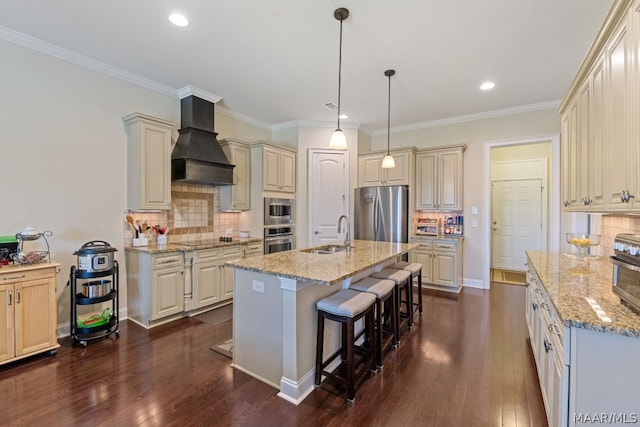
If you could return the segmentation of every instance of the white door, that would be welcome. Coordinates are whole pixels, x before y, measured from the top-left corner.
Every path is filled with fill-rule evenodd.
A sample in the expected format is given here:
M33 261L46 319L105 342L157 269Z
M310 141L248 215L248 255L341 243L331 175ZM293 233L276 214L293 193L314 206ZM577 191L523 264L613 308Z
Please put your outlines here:
M526 260L525 250L543 250L543 237L546 232L543 228L542 213L542 182L538 179L526 180L492 181L492 256L491 267L509 270L524 271Z
M347 164L347 154L343 151L321 150L310 150L309 201L309 220L311 236L309 240L312 247L330 242L343 241L345 234L346 225L343 224L342 233L338 234L337 229L340 215L348 215L349 211L348 177Z

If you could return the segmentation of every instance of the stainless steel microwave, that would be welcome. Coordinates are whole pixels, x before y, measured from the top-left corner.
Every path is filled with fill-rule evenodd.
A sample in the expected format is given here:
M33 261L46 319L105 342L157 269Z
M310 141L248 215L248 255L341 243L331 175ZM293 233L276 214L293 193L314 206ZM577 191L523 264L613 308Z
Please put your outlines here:
M294 223L294 199L275 198L265 197L264 200L264 225L267 226L271 225L292 224Z

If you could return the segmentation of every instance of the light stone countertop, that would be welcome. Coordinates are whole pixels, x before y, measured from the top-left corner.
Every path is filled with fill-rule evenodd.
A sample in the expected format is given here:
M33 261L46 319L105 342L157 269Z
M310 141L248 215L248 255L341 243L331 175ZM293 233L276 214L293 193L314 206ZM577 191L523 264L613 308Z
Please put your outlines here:
M552 303L565 326L588 329L595 331L640 338L640 315L620 302L620 298L612 292L612 286L613 266L610 262L608 257L603 256L596 259L584 260L576 260L559 253L532 251L526 251L530 267L536 272L548 294ZM588 297L593 298L611 320L611 322L602 320L587 301Z
M240 269L279 276L321 285L331 285L380 264L391 260L417 246L417 243L378 242L363 240L355 240L351 242L352 248L350 252L339 252L331 254L317 254L305 252L301 250L292 250L227 262L227 265Z
M155 243L144 246L135 247L129 246L125 247L125 250L142 252L146 252L152 254L170 253L173 252L195 250L211 249L213 248L247 244L254 243L260 243L264 240L261 238L238 238L240 239L235 239L231 242L222 242L218 240L206 240L190 241L182 243L169 243L165 245L156 245Z

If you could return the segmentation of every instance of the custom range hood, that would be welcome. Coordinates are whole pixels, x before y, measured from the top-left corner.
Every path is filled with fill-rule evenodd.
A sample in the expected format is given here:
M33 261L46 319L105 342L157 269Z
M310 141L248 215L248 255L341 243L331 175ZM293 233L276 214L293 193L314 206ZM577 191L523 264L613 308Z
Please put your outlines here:
M181 99L181 129L179 129L179 136L171 156L171 171L172 181L177 182L193 183L218 186L233 184L233 166L228 160L216 138L217 134L214 130L214 103L192 95L190 95Z

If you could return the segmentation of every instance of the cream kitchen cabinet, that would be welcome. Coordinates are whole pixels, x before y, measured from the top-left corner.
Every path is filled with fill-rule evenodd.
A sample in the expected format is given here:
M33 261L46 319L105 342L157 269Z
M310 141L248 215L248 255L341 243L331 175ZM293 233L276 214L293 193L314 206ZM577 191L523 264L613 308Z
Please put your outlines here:
M10 267L3 267L0 271L0 365L47 351L53 355L59 346L56 335L57 319L56 280L56 268L60 265L48 263L28 266Z
M235 167L233 170L233 185L219 186L220 204L220 211L243 211L251 209L251 157L249 145L245 142L232 138L228 138L220 141L221 146L228 159Z
M261 174L263 191L287 193L295 193L296 169L296 152L292 150L262 141L257 141L250 144L252 152L252 166L259 163L262 167Z
M419 150L416 154L416 210L432 210L451 211L463 209L463 154L466 149L466 144L435 149Z
M422 272L423 287L459 293L462 287L462 243L461 239L444 239L436 238L434 239L412 239L412 243L419 243L420 245L412 250L410 256L411 262L421 263L423 267Z
M240 245L233 245L216 248L200 250L195 251L193 257L194 272L193 275L193 289L194 309L197 309L225 302L230 302L233 296L233 269L229 267L225 266L226 261L243 258L243 247Z
M171 150L171 132L175 124L165 120L138 113L134 113L123 117L127 130L127 177L128 181L127 196L127 209L132 210L169 210L171 199L171 166L170 162Z
M248 243L244 245L243 250L243 257L246 258L252 257L254 256L263 255L263 243L259 242L251 242L253 243Z
M640 49L640 22L638 0L632 5L630 0L617 0L613 5L607 20L568 91L559 108L562 119L562 197L563 209L571 211L600 212L633 211L640 209L640 204L636 201L640 188L640 174L637 170L640 154L637 142L640 137L640 129L635 118L640 110L640 97L638 93L640 82L640 59L636 54Z
M127 300L128 318L146 328L180 317L184 309L185 273L184 251L165 252L153 254L143 250L127 249L125 253L127 272Z
M382 152L360 155L358 161L358 187L377 186L406 185L412 185L412 178L414 155L414 149L408 150L398 150L389 152L394 157L395 164L395 168L382 169L382 161L387 152Z

